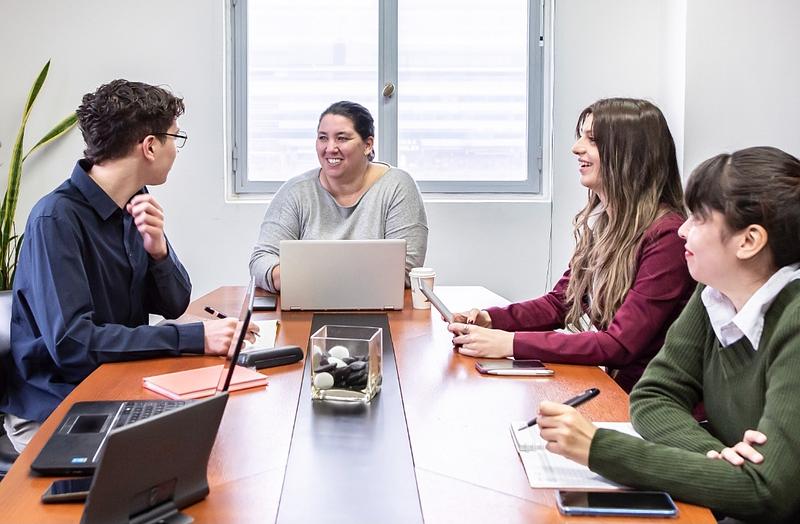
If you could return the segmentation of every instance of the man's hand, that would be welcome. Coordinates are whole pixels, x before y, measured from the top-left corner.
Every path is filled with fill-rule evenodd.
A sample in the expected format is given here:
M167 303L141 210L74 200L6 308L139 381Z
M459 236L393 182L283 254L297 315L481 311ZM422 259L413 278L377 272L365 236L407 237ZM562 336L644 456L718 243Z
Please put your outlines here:
M162 260L167 256L168 250L164 230L164 214L162 208L150 193L135 195L126 206L126 210L133 218L135 224L143 240L145 251L155 260Z
M564 456L582 465L588 465L590 447L597 428L587 419L577 412L575 408L559 403L548 401L540 402L537 420L541 437L547 442L546 449L551 452Z
M767 439L766 435L756 430L746 430L743 437L743 440L732 447L726 447L720 453L714 450L708 451L706 455L708 458L715 459L725 460L734 465L739 466L743 465L747 461L756 464L760 464L764 459L763 455L756 451L753 445L760 445L765 443Z

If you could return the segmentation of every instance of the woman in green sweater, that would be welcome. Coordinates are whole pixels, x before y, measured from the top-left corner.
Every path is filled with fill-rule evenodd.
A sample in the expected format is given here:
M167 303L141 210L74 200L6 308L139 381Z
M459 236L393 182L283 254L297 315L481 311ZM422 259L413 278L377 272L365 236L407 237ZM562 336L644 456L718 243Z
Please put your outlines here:
M567 457L612 480L635 488L665 490L679 499L711 508L715 513L755 522L800 522L800 288L800 160L780 150L767 147L755 147L708 159L693 172L687 184L686 203L691 215L678 232L686 242L686 258L690 274L701 284L668 332L665 343L631 393L631 419L644 440L609 430L599 429L570 407L551 402L541 402L538 423L549 450ZM703 400L709 424L702 428L692 416L692 407Z

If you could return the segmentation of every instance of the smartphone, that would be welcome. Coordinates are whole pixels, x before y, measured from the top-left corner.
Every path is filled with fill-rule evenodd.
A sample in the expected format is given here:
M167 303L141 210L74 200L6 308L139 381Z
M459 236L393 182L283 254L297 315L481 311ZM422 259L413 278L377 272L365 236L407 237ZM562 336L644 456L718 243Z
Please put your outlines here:
M277 305L276 298L273 294L268 296L262 296L254 297L253 308L254 311L272 311L276 310Z
M431 303L444 318L448 323L452 323L454 320L454 316L452 313L427 285L424 281L420 279L420 290Z
M93 477L78 477L76 478L53 481L46 491L42 494L42 503L48 503L81 502L85 500L88 495L91 485Z
M643 517L673 517L677 515L678 509L669 494L665 492L649 491L618 491L614 492L572 491L563 491L559 490L557 496L557 505L560 512L566 515L638 516Z
M480 360L476 362L475 367L481 374L500 375L535 376L553 375L554 371L548 368L539 360L522 360L501 359L497 360Z

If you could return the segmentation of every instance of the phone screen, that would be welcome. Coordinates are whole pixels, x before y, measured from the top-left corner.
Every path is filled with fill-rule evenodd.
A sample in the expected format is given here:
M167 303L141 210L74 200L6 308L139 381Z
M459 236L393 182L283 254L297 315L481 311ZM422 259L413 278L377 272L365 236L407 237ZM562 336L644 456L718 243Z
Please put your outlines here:
M558 505L563 514L578 515L636 515L667 516L677 514L677 509L669 494L662 492L645 491L619 492L562 491L558 491Z
M276 310L276 296L267 296L255 297L253 307L254 311L269 311Z
M92 481L93 477L77 477L79 478L66 479L53 481L47 490L42 496L42 502L59 502L82 501L87 497Z

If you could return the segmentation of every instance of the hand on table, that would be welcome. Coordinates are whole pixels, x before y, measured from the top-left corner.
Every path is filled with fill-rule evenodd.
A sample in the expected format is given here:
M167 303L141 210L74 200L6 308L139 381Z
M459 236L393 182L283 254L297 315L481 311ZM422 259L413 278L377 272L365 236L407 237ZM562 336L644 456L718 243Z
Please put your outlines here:
M707 458L725 460L734 465L739 466L743 465L746 461L756 464L760 464L764 459L763 455L754 449L753 445L760 445L765 443L767 439L766 435L756 430L746 430L743 437L743 440L732 447L727 447L719 452L711 450L706 453Z
M540 435L547 442L546 449L551 452L561 455L583 465L588 465L590 447L597 428L574 408L560 403L549 401L540 402L537 418L537 423L540 429Z

